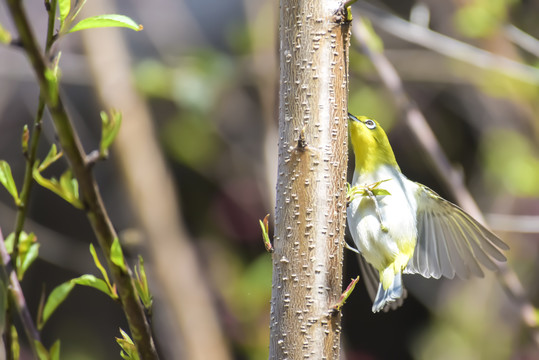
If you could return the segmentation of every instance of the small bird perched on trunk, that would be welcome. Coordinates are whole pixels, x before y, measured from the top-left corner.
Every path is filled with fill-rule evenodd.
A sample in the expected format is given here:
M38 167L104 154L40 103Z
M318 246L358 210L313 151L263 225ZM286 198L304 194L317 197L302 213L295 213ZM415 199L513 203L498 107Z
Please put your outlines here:
M456 273L461 279L472 276L484 276L480 264L493 272L499 268L494 260L507 261L501 251L510 249L505 243L457 206L442 198L426 186L409 180L401 172L385 132L376 121L364 116L355 117L349 113L350 138L355 157L355 167L347 212L348 225L354 242L362 257L360 264L366 275L366 286L374 300L372 311L377 312L398 306L402 301L403 294L402 273L419 274L427 278L454 277Z

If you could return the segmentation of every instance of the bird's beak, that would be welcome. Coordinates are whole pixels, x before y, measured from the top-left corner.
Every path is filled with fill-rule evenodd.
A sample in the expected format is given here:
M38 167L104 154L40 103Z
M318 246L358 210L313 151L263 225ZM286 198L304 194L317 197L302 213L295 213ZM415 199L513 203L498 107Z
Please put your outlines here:
M360 122L359 121L355 116L350 113L348 113L349 120L354 121L356 121Z

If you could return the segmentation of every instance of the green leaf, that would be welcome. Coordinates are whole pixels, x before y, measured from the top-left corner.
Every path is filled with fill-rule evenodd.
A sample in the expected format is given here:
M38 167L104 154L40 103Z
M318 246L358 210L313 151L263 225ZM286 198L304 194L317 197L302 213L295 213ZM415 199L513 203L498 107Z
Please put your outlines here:
M125 333L120 327L120 333L121 331L122 338L116 338L117 343L119 344L122 349L121 353L120 353L122 358L126 360L139 360L139 358L137 350L133 342L127 333Z
M16 204L19 205L20 203L20 199L18 193L11 171L10 165L4 160L0 160L0 181L2 184L8 191L14 199Z
M58 4L60 16L60 27L62 27L71 9L71 0L58 0Z
M13 358L17 360L20 358L20 347L18 339L18 334L15 326L13 324L11 327L11 332L12 342L11 347L13 355Z
M37 183L46 188L52 191L77 208L82 209L83 205L79 198L78 183L76 179L74 179L72 173L70 169L66 170L62 175L59 182L56 178L47 179L42 176L39 170L39 167L34 167L33 176Z
M73 178L72 172L69 168L61 175L60 180L60 185L66 198L70 203L74 203L79 202L79 191L77 179ZM82 203L81 206L82 208Z
M92 243L91 245L90 243L90 252L93 258L94 262L96 266L100 271L104 279L108 286L112 289L112 286L109 280L108 274L107 273L105 269L99 260L95 248Z
M42 318L38 320L38 329L41 330L45 324L52 314L57 308L67 297L75 285L72 281L68 281L58 286L51 292L46 301L43 311Z
M138 24L128 17L123 15L111 14L105 14L91 17L84 19L79 22L69 30L70 33L81 30L94 28L111 27L125 27L137 31L143 30L143 26Z
M119 132L122 121L122 114L119 112L114 110L110 110L110 116L102 110L100 114L102 119L102 135L100 145L100 153L102 157L106 157L108 154L108 149L111 145Z
M11 43L12 37L9 31L7 31L0 23L0 43L6 44L10 44Z
M85 274L81 276L68 281L56 287L51 293L47 299L43 309L42 318L38 320L38 329L41 330L52 314L57 308L67 297L73 289L75 285L79 285L92 287L108 295L115 301L118 297L115 291L111 288L107 282L90 274Z
M34 343L35 347L38 357L39 360L49 360L49 352L41 342L37 340L34 340Z
M116 237L113 242L111 246L111 261L125 272L127 271L123 254L120 243L118 238Z
M5 239L4 242L6 249L7 253L12 255L15 242L15 235L14 233L10 233Z
M103 292L108 295L113 299L117 299L118 297L112 290L108 283L102 279L98 278L93 275L89 274L85 274L77 278L71 280L74 284L92 287Z
M62 157L63 153L61 152L57 153L57 148L55 144L52 144L51 148L42 163L39 165L38 170L40 172L44 171L49 166L60 158Z
M144 306L147 310L151 310L153 299L149 289L147 278L144 267L144 262L142 256L139 255L139 263L138 268L135 264L135 279L136 277L135 286L138 294Z
M39 251L40 244L36 243L34 243L25 254L22 258L21 261L20 266L18 266L18 276L20 282L23 278L25 273L33 262L37 259Z
M50 360L60 360L60 340L56 340L49 350Z
M30 266L37 258L40 244L36 241L37 239L34 233L27 234L22 231L19 240L19 251L18 256L16 260L18 278L21 282L26 271Z
M374 189L373 188L372 193L375 196L390 195L392 194L388 191L384 189Z

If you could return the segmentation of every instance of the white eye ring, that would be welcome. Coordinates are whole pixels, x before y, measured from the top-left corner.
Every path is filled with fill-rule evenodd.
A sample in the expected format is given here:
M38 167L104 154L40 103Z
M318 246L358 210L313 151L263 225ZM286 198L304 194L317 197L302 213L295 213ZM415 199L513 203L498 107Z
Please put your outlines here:
M376 128L376 124L373 120L369 119L368 119L363 123L365 124L367 128L372 129Z

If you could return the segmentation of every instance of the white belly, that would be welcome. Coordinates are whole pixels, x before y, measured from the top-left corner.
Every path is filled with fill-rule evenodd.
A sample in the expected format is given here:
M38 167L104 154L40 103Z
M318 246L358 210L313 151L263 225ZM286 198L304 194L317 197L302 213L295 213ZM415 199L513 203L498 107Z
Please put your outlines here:
M380 184L377 188L387 190L391 195L380 195L372 197L358 195L349 205L347 212L351 235L358 249L369 263L379 270L384 269L394 262L397 254L408 251L415 246L417 234L416 221L416 205L414 193L418 185L407 179L399 172L387 166L379 169L374 176L357 178L355 173L353 185L371 185L382 180L388 180Z

